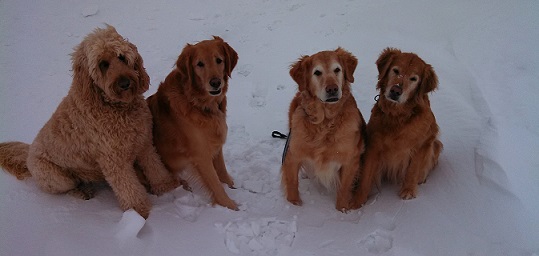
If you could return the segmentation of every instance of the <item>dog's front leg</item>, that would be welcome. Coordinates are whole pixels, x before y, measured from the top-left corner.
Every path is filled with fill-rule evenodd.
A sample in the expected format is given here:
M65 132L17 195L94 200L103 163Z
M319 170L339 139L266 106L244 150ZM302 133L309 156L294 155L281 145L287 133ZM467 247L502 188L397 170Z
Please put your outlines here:
M298 177L300 166L300 162L296 160L291 151L289 151L287 157L286 157L281 170L282 174L282 183L284 187L287 199L291 203L295 205L302 206L302 201L299 194L299 182Z
M218 153L213 160L213 164L214 166L220 181L223 183L227 184L230 188L235 188L233 180L227 171L225 164L224 159L223 153L221 148Z
M340 178L340 187L337 193L336 209L340 211L345 212L351 209L351 202L353 190L353 185L356 175L359 170L359 156L354 156L352 160L348 162L351 164L342 165L341 169Z
M193 163L193 167L195 168L196 172L201 178L205 186L209 191L211 195L214 204L218 204L233 210L239 210L238 206L233 200L229 198L221 184L219 177L216 170L213 165L213 159L209 157L203 157L201 158L197 158ZM197 155L204 155L202 152Z
M154 147L150 144L141 152L137 158L137 162L142 169L143 172L150 185L150 189L152 194L160 195L164 193L172 190L179 186L181 182L180 178L174 177L166 168L162 162Z
M129 209L133 209L146 219L148 218L151 208L151 203L144 187L139 181L133 166L133 162L125 159L117 155L107 157L101 160L99 164L107 182L111 187L119 202L121 209L125 211Z
M426 179L426 175L424 173L429 171L426 170L428 162L432 162L430 158L432 154L427 154L432 151L426 146L416 151L416 154L411 157L411 161L406 171L405 177L400 191L399 195L402 199L407 200L415 198L417 195L417 191L418 183L424 180L420 180L420 176L423 176L422 179Z
M378 149L374 148L370 148L365 151L364 156L365 162L359 173L360 181L359 187L355 194L354 199L351 206L352 209L356 209L361 207L362 205L366 203L369 194L371 190L372 184L374 182L374 178L377 174L379 167L378 165L379 155Z

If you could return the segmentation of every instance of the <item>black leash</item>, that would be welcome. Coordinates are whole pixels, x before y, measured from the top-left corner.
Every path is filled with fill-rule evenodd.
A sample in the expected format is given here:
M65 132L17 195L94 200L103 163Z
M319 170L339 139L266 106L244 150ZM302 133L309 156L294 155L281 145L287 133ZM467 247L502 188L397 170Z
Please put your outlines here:
M272 137L274 138L287 139L288 136L278 131L273 131L272 133Z
M286 139L286 143L282 154L282 164L284 164L284 161L288 150L290 138L291 138L291 132L290 130L288 135L286 135L278 131L274 131L273 130L272 135L273 138Z

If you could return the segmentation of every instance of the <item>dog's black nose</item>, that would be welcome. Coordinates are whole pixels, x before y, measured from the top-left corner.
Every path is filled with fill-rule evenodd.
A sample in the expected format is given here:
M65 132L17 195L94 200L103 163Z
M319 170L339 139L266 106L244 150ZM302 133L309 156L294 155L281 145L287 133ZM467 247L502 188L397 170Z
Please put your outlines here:
M390 94L389 95L391 99L396 100L402 95L402 88L399 84L395 84L397 85L392 86L390 90Z
M216 89L218 89L221 85L221 79L217 78L212 78L209 83L210 83L210 86Z
M129 79L125 77L121 77L118 82L118 85L121 89L126 90L130 88L130 83L131 83L130 79Z
M326 89L325 89L328 96L336 96L338 93L339 89L337 85L330 85L326 86Z

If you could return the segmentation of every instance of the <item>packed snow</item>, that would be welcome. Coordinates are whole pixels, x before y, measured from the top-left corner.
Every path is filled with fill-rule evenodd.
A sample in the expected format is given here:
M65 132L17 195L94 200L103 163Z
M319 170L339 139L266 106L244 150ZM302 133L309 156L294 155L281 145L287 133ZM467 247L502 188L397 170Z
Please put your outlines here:
M511 1L396 1L392 0L370 1L247 0L225 1L198 0L116 1L49 1L3 0L0 4L0 141L21 141L30 143L67 93L72 77L69 54L85 35L107 23L137 46L151 78L151 86L146 96L152 95L170 71L185 44L220 36L239 53L239 61L233 73L228 94L228 138L224 148L225 161L238 189L224 189L240 206L240 212L212 205L204 193L186 191L180 188L159 197L151 196L153 210L146 221L133 211L122 212L110 188L101 188L95 198L85 201L66 195L52 195L41 192L31 178L21 182L4 171L0 172L0 255L347 255L539 255L539 117L537 113L539 90L539 52L535 46L539 40L539 2L533 0ZM345 214L334 210L335 193L324 189L308 179L300 179L300 192L305 205L300 207L289 204L283 196L280 183L281 154L286 141L270 137L273 129L286 133L288 105L297 89L288 73L290 65L302 55L334 49L340 45L359 58L352 89L362 114L368 120L376 93L377 71L374 61L386 46L416 53L433 66L440 80L439 89L429 97L439 125L444 146L438 165L414 200L404 201L397 196L398 185L385 185L374 190L366 206Z

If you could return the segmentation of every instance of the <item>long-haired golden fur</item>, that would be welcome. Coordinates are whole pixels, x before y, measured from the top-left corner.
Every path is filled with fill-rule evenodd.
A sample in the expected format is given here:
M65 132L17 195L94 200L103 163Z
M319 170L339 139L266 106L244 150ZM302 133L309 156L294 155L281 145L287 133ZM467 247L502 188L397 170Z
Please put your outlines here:
M304 56L291 66L290 74L298 86L298 91L290 104L289 115L290 134L288 151L286 153L282 168L282 182L288 201L295 205L302 205L298 189L298 175L301 168L314 176L325 188L337 190L336 209L342 211L350 210L354 182L360 170L360 157L364 149L365 127L365 122L351 92L350 83L354 82L353 74L357 65L356 57L341 48L332 51L323 51L310 56Z
M177 183L165 169L152 143L152 121L151 114L142 95L149 87L149 78L143 65L143 61L135 46L117 33L114 27L107 25L105 29L97 28L76 47L72 55L73 73L73 82L67 95L30 145L20 142L0 143L0 165L6 170L21 179L32 176L41 189L52 194L69 193L87 199L91 198L95 192L92 183L106 181L113 190L123 210L134 209L142 216L147 218L152 207L145 188L138 180L135 168L141 169L148 181L153 193L160 194L176 187Z
M228 80L238 60L237 52L219 37L215 37L211 40L205 40L193 45L187 43L176 61L176 66L160 85L157 92L147 99L154 121L154 144L168 170L176 175L183 174L190 183L198 183L204 191L209 193L214 204L218 204L234 210L238 210L237 204L227 195L221 183L225 183L232 188L234 184L226 168L222 151L227 135L226 108L227 104L226 93L228 89Z
M399 195L403 200L417 197L417 185L426 181L427 176L437 163L443 144L438 139L439 129L434 115L431 109L428 94L438 87L438 79L431 65L426 63L414 53L406 53L394 48L386 48L380 55L376 62L379 73L377 88L380 94L378 102L373 106L370 119L367 125L368 143L365 155L365 163L364 168L365 176L359 188L355 203L358 207L366 201L373 182L378 184L383 179L402 184Z

